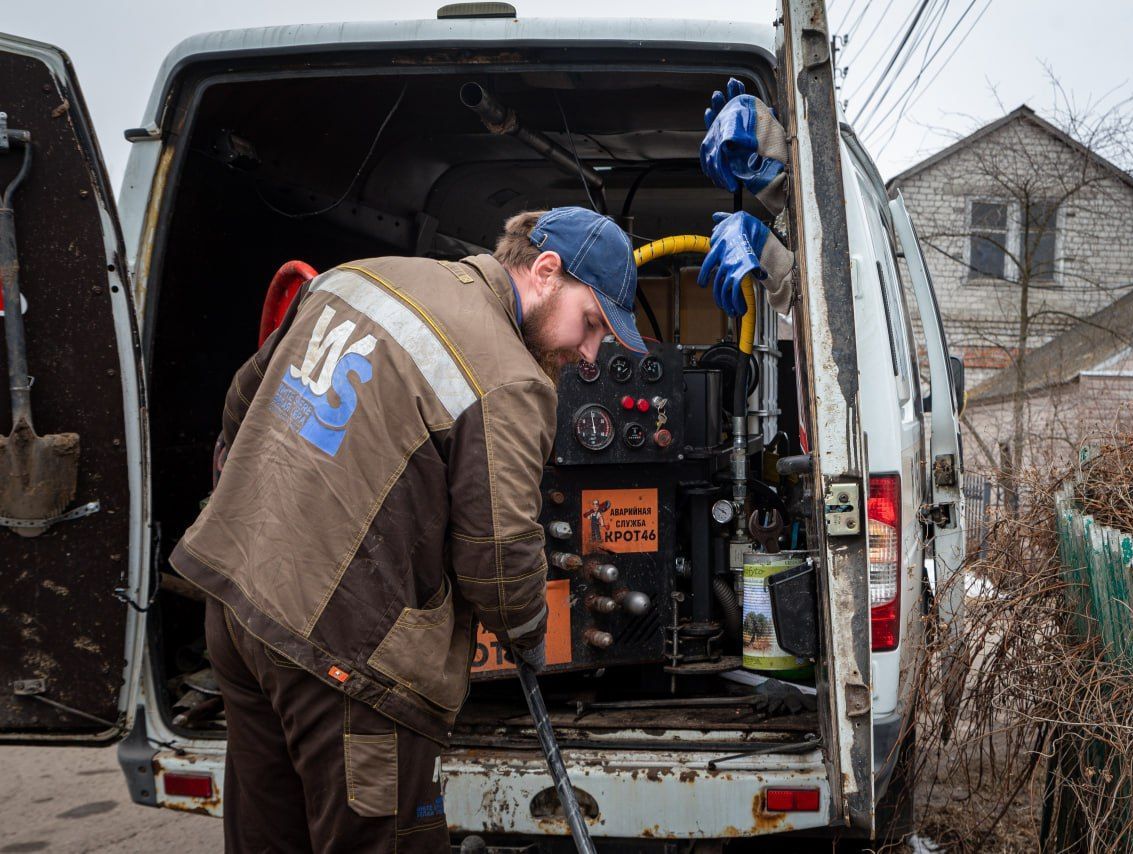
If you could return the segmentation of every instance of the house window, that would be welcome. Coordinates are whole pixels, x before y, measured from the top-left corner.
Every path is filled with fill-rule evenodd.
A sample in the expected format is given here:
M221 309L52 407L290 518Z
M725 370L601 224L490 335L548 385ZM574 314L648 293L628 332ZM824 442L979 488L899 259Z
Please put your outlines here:
M1024 273L1023 266L1029 267L1029 281L1054 283L1057 278L1056 250L1057 245L1058 205L1049 201L1036 201L1026 205L1000 200L972 200L969 207L968 280L994 279L1020 281Z
M1004 279L1007 271L1008 222L1008 204L1000 202L972 201L970 209L969 279L991 278Z
M1027 209L1027 226L1024 232L1026 245L1020 253L1020 261L1030 265L1030 279L1036 281L1053 281L1055 277L1055 258L1057 230L1057 205L1052 202L1032 202Z

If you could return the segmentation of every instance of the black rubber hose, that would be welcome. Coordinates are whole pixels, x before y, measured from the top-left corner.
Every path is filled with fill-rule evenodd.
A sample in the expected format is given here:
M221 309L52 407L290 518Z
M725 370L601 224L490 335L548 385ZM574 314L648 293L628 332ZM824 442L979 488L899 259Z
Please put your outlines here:
M737 601L735 593L732 587L723 576L715 575L712 584L715 596L723 614L725 631L728 637L733 640L738 640L740 636L742 617L741 609Z
M650 303L639 281L636 291L636 295L646 316L650 323L655 336L659 343L664 343L664 338L658 320Z
M749 356L741 352L740 357L737 361L733 393L732 411L733 417L744 417L746 426L748 387L748 375L750 360Z

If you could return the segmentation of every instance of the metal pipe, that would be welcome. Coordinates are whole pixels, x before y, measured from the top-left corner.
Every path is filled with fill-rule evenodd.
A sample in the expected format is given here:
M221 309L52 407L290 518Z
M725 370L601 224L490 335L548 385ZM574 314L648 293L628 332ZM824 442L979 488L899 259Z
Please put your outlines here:
M463 104L477 114L487 129L495 134L512 136L567 173L581 176L591 188L601 191L604 187L604 180L595 170L576 161L569 151L556 143L543 133L522 127L514 110L506 107L496 100L493 95L476 82L467 82L460 87L460 99Z

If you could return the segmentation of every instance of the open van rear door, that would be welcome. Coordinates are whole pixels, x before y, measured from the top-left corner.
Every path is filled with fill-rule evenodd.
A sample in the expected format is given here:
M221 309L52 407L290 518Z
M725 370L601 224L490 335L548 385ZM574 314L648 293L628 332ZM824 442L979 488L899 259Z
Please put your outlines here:
M874 815L868 559L863 510L868 492L867 463L859 419L857 346L840 141L825 3L821 0L780 0L777 38L779 113L791 142L790 225L797 266L799 299L795 309L800 348L799 367L804 395L800 401L810 445L814 477L816 523L813 533L821 565L818 586L825 658L816 669L822 731L835 814L852 827L873 833Z
M964 585L960 579L952 580L962 569L966 549L964 499L962 485L963 467L959 420L962 401L956 392L952 366L939 310L928 269L902 195L889 202L895 229L907 266L922 322L925 348L930 370L931 404L931 503L922 514L932 529L937 612L950 635L959 641L963 627Z
M6 267L21 296L2 309L22 313L25 343L15 353L25 355L36 434L78 434L78 483L61 491L58 510L45 516L35 494L54 486L41 470L10 464L18 443L9 437L2 474L5 510L0 526L0 740L51 743L105 743L123 735L131 725L136 668L140 665L147 589L145 521L147 498L144 406L137 333L116 211L90 121L67 56L51 46L0 34L0 192L14 184L3 219L14 223L16 267ZM12 431L11 381L5 381L0 403L0 437ZM9 361L1 350L2 377L9 379ZM6 335L5 350L18 336Z

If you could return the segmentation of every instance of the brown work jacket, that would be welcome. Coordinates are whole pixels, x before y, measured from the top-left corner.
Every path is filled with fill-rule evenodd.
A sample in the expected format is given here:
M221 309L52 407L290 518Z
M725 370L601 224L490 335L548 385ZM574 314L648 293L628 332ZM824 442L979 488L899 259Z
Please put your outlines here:
M226 604L244 627L281 655L397 722L445 745L468 688L475 616L503 641L546 630L544 537L539 523L541 471L554 443L555 389L521 340L513 290L505 270L488 254L456 262L392 257L353 262L321 274L304 287L281 326L237 373L226 396L222 436L230 448L217 489L169 558L177 572Z

